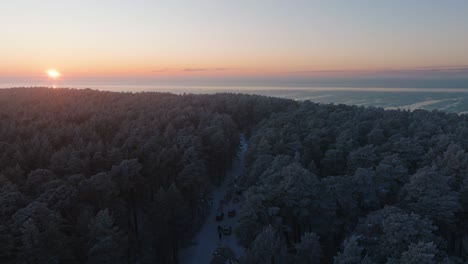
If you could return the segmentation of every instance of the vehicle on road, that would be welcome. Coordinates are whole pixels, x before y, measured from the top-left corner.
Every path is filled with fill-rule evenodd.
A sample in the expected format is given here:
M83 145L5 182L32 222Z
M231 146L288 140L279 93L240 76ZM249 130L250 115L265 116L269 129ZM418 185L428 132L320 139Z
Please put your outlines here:
M216 221L218 221L218 222L223 220L224 216L224 213L222 212L218 212L216 215Z

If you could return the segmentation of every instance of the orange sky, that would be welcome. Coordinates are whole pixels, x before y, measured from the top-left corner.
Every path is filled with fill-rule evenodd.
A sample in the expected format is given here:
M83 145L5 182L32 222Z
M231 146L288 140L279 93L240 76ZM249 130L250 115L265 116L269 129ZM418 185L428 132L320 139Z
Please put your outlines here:
M219 0L187 1L183 4L172 1L149 2L140 0L94 1L23 0L19 1L5 1L0 4L0 31L2 35L0 53L0 76L14 78L43 76L47 69L54 68L62 72L64 78L108 77L201 76L311 75L316 76L331 76L335 73L359 74L391 70L420 72L422 68L468 68L468 19L464 11L468 10L468 1L406 1L400 0L384 3L368 0L339 2L298 0L293 2L273 0L266 3L260 0L245 2Z

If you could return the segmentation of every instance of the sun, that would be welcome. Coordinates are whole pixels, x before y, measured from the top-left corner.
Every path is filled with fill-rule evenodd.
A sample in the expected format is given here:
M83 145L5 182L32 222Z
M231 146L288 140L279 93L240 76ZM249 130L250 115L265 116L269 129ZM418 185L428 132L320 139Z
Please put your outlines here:
M58 70L52 69L48 69L50 70L46 70L48 71L46 72L48 76L52 79L56 79L61 76L60 72L56 71Z

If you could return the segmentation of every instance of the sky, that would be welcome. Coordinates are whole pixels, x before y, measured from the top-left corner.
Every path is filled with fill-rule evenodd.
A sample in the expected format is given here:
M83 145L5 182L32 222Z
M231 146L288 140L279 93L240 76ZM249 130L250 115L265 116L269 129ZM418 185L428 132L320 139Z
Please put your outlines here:
M236 80L289 80L367 78L427 78L454 79L468 77L468 0L400 0L386 1L364 0L243 0L174 0L170 1L124 0L88 0L74 1L52 0L5 0L0 2L0 80L43 80L47 69L56 69L62 73L61 78L76 81L122 80L139 82L146 80Z

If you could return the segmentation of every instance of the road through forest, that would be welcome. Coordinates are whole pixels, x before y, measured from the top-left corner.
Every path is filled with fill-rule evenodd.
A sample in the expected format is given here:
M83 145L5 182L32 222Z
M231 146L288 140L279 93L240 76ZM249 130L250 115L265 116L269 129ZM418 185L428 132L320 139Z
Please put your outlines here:
M219 222L216 219L216 215L220 204L227 192L234 179L243 173L244 167L244 159L248 146L244 136L242 136L240 142L240 148L237 157L233 162L232 167L227 174L222 184L213 191L212 198L212 207L209 214L198 233L195 236L192 246L185 248L180 251L180 262L184 264L206 264L210 263L215 249L220 246L228 246L236 255L238 257L244 253L244 248L238 244L234 232L234 228L238 218L240 204L230 201L222 205L224 216L223 220ZM219 225L225 228L232 227L232 234L227 236L223 235L221 239L219 238L218 229L218 225ZM236 216L231 218L228 217L227 212L230 210L236 210Z

